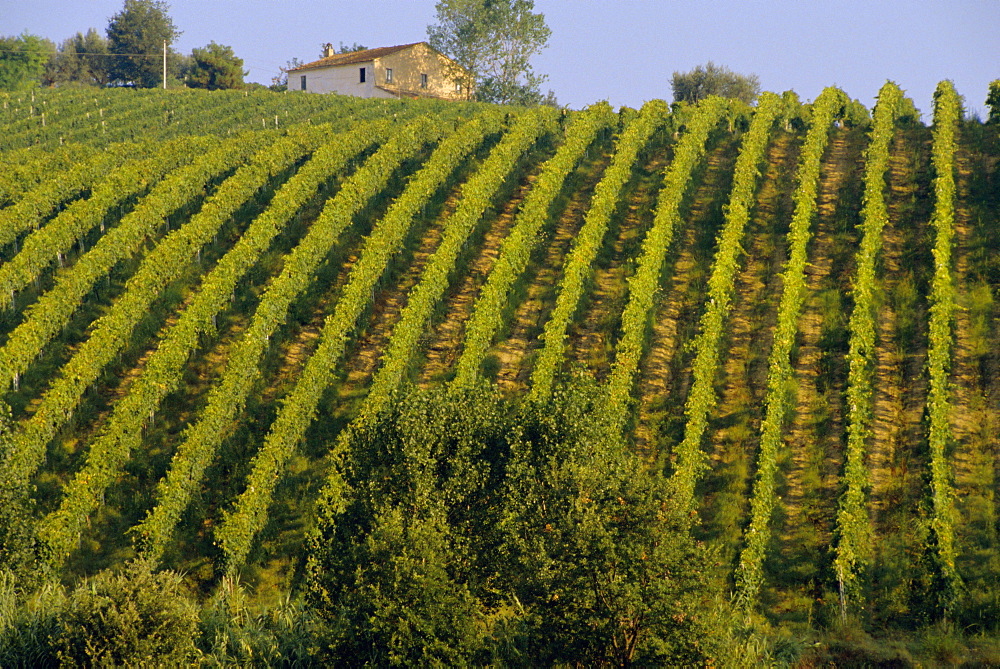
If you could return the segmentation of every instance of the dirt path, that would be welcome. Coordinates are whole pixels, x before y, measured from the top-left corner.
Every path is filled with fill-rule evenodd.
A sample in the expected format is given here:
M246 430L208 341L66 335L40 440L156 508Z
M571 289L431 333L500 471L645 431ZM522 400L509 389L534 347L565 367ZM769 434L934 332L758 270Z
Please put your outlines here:
M915 228L925 228L929 218L914 206L919 194L915 151L930 150L897 131L890 152L888 207L890 220L884 229L882 255L882 298L877 310L876 325L877 334L873 431L874 438L870 454L871 493L870 502L874 515L876 534L898 532L905 529L900 523L906 518L912 518L922 494L922 481L926 459L918 448L924 438L921 421L927 393L927 379L922 372L926 354L926 307L918 297L919 291L910 263L905 261L904 254L911 254L917 238Z
M454 189L447 199L441 213L424 229L411 254L406 260L405 266L396 279L376 293L370 313L364 323L361 334L340 363L344 376L338 388L338 395L343 399L363 396L404 307L410 290L416 285L428 260L440 243L443 226L458 204L458 190Z
M638 452L653 454L658 450L663 421L673 414L683 416L683 407L675 408L668 401L678 379L682 345L693 335L704 296L704 286L711 261L711 249L703 241L714 238L714 231L721 222L722 204L727 197L738 144L730 140L722 143L707 153L705 170L690 199L689 212L682 217L683 227L675 232L676 238L663 272L663 296L658 302L650 336L648 351L641 364L636 384L637 405L634 438ZM683 393L674 393L674 399L680 401Z
M780 134L769 145L765 168L744 242L746 253L734 286L733 304L726 326L727 335L721 344L720 363L724 380L711 424L707 433L705 447L711 469L705 476L702 512L707 533L720 541L730 560L739 544L749 497L749 487L766 389L767 362L781 289L779 275L787 254L785 239L793 211L792 191L799 146L793 135Z
M1000 455L1000 417L997 405L989 396L988 382L982 375L980 360L991 352L988 319L990 315L989 287L983 282L970 280L970 246L972 235L972 213L969 202L970 157L960 149L956 156L958 177L955 222L955 279L959 308L956 313L956 335L950 383L953 390L951 424L955 442L953 458L955 495L958 518L957 529L960 569L968 583L989 576L983 573L985 560L994 574L999 564L995 488L997 475L994 463Z
M557 214L554 230L547 239L543 259L527 269L525 294L516 308L507 336L501 338L493 350L498 364L497 385L506 393L525 391L531 372L531 357L542 346L537 336L542 332L545 317L553 308L563 262L576 232L582 224L594 189L610 160L610 148L606 146L603 152L588 160L577 170L579 177L571 188L572 195L563 210Z
M620 330L620 319L628 297L627 278L633 271L642 240L652 219L656 204L656 198L663 179L663 171L668 163L667 151L660 150L653 153L641 167L639 172L623 193L624 215L616 224L612 234L610 261L594 269L592 287L581 313L569 330L568 358L582 364L598 378L603 380L609 372L616 338Z
M505 198L502 210L489 225L476 254L461 274L461 280L445 299L444 318L434 329L430 337L430 343L425 350L425 362L419 374L418 383L424 387L442 379L453 369L461 350L465 326L472 313L474 305L479 293L499 255L501 245L513 226L518 209L530 190L537 176L533 170L522 175L522 180L515 192Z
M786 430L785 446L789 457L782 499L785 512L783 521L776 531L783 559L797 575L800 587L809 588L823 566L823 554L831 543L839 491L838 482L843 463L845 419L842 397L846 381L846 367L842 349L831 355L824 340L839 324L824 322L827 317L840 318L839 302L829 303L830 295L836 296L844 278L833 272L843 269L843 263L836 263L838 216L846 215L838 210L841 189L849 182L861 178L863 136L835 129L823 161L806 276L807 292L799 318L797 356L793 360L795 386L793 398L794 412Z

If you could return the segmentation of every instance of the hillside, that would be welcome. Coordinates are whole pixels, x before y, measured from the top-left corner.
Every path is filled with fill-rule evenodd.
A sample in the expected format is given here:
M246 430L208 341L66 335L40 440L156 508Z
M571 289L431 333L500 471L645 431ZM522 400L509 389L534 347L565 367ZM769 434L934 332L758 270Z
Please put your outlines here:
M965 630L993 632L1000 613L998 521L1000 357L993 293L999 285L998 127L962 119L957 94L944 83L929 126L915 119L898 89L888 83L870 114L832 88L810 105L766 93L752 110L715 99L672 110L663 101L614 112L604 104L574 113L272 93L54 90L5 95L0 119L0 381L13 421L0 466L4 500L30 499L26 523L3 538L10 545L36 535L46 564L67 582L140 555L181 571L207 595L223 574L237 574L267 602L292 588L317 501L351 432L376 423L407 387L463 389L490 381L506 395L545 404L561 377L580 369L606 392L605 418L649 468L660 468L694 519L694 535L717 549L716 572L743 607L800 630L861 610L873 626L915 628L945 613Z

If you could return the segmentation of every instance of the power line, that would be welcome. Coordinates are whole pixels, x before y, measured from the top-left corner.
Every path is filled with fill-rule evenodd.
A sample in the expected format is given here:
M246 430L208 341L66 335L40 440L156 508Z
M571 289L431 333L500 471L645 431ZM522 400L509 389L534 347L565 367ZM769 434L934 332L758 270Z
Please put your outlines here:
M152 54L108 53L82 52L38 51L26 51L14 49L0 49L0 53L14 53L28 55L51 55L49 56L62 55L95 56L102 57L132 57L163 58L161 53ZM181 55L178 52L174 51L173 54Z

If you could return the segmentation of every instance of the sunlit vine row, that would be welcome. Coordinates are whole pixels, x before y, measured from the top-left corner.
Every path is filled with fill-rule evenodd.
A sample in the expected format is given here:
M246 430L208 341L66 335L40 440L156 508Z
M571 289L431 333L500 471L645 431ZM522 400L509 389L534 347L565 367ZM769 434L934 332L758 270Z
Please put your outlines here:
M629 298L622 316L621 335L616 345L615 357L607 383L605 411L614 431L621 432L627 422L631 397L633 380L643 354L649 325L649 320L659 288L663 263L676 229L681 222L680 211L681 202L690 185L692 173L704 154L709 135L722 118L729 106L725 99L713 96L701 102L696 112L686 124L686 133L676 145L672 161L665 173L658 199L654 221L643 243L636 272L628 279Z
M21 234L38 227L65 203L101 181L114 167L128 159L129 155L136 150L136 145L117 145L84 160L57 179L48 179L35 188L24 194L18 202L0 211L0 247L16 241Z
M62 179L67 172L77 165L93 158L96 150L82 144L76 143L41 152L36 146L9 152L3 155L0 170L0 206L5 207L17 202L28 192L50 179Z
M962 113L960 99L951 82L946 80L938 85L934 97L932 164L935 172L934 186L935 204L932 221L935 232L934 257L934 273L931 285L928 358L929 386L927 404L931 478L932 511L931 530L934 535L939 565L948 589L949 605L953 604L958 592L960 581L956 566L954 529L955 517L952 471L948 455L951 440L949 374L954 337L953 324L957 307L951 260L955 210L955 168L956 132Z
M861 241L855 257L856 273L852 289L854 305L849 321L848 376L846 394L847 418L847 437L844 475L844 489L838 508L836 557L834 563L842 595L842 605L860 593L856 592L857 576L870 565L873 537L867 502L869 483L867 460L868 449L873 436L874 400L873 381L876 340L875 301L879 283L875 272L882 241L882 232L889 219L884 196L889 159L889 148L895 129L895 122L902 100L902 92L894 83L888 82L881 88L873 114L873 121L865 161L863 206L861 212Z
M232 168L264 144L264 136L254 138L241 137L222 144L163 180L147 195L70 268L56 276L54 286L27 309L21 322L0 349L0 368L6 371L0 382L5 387L12 383L16 386L19 378L48 343L64 328L98 280L107 276L116 263L138 252L171 214L202 197L208 180Z
M323 144L313 155L277 192L266 210L253 221L234 246L203 279L198 290L156 352L155 360L149 360L143 374L143 385L128 395L99 439L92 444L84 465L67 486L59 508L42 520L38 531L56 560L67 556L89 515L98 507L106 489L120 474L138 440L141 427L135 419L153 414L166 390L175 388L179 383L180 366L171 362L182 363L197 344L199 335L211 329L217 313L227 305L237 285L294 217L315 195L322 185L343 169L353 157L388 134L390 125L384 122L367 127L365 133L327 136Z
M433 195L447 183L450 177L469 154L482 144L487 135L498 132L503 124L503 115L498 112L485 112L466 124L442 142L368 237L358 261L352 266L348 281L322 331L319 344L281 408L252 464L252 470L245 489L231 509L225 512L224 519L216 534L230 572L242 567L254 539L266 522L274 487L283 475L286 463L314 417L321 397L332 381L335 368L352 334L358 328L358 319L371 302L376 285L383 274L390 259L400 251L414 217Z
M75 201L42 227L25 238L19 252L8 262L0 266L0 301L35 281L57 258L61 264L65 254L75 244L80 243L84 235L101 224L118 207L122 206L131 198L143 195L151 185L160 181L169 171L179 168L197 156L211 149L216 142L209 138L184 138L167 144L150 158L129 160L109 173L99 185L91 190L89 197ZM0 302L0 307L7 305Z
M658 129L662 128L667 117L668 109L663 101L654 100L646 103L637 115L629 121L621 134L609 167L596 187L584 222L565 261L555 306L544 328L544 345L536 360L530 383L529 400L541 403L548 401L557 375L563 363L568 329L577 310L610 221L618 206L623 189L631 177L637 157Z
M362 422L374 418L390 404L410 364L435 308L449 286L449 277L468 238L494 199L501 186L509 179L526 152L542 136L555 131L556 113L552 108L543 108L523 114L474 174L461 188L458 206L446 222L441 242L428 261L417 285L411 290L399 320L394 328L381 364L372 381L369 392L356 420Z
M783 439L783 428L790 401L788 387L794 376L791 360L802 305L806 292L807 245L811 237L811 226L815 215L822 157L828 144L831 125L847 100L846 96L837 88L826 88L812 105L810 124L800 155L794 200L795 206L788 234L788 259L781 277L782 291L769 361L763 418L757 458L757 470L751 493L750 506L750 520L736 572L737 599L744 608L754 608L764 579L763 564L771 536L771 520L776 498L778 461Z
M197 420L186 432L158 489L156 505L135 531L145 555L154 560L159 559L191 497L202 483L203 473L212 460L230 425L240 411L260 374L260 364L272 336L286 319L291 305L315 280L315 271L328 255L340 235L369 201L385 188L391 176L403 162L417 154L426 143L437 138L441 131L431 122L419 121L408 127L388 126L377 123L366 126L366 133L347 133L331 144L340 146L341 156L330 150L327 162L336 157L342 159L366 144L383 139L389 128L393 127L393 137L344 182L337 194L328 200L319 216L296 247L285 257L280 275L267 287L247 329L233 345L220 379L209 392L207 401ZM183 318L147 364L162 380L154 378L131 392L142 392L134 401L137 408L150 405L157 406L165 393L160 385L167 383L171 389L178 385L186 355L197 343L197 324L186 324ZM112 424L118 433L135 435L142 426L125 413L122 427ZM312 161L325 157L319 151Z
M782 99L773 93L764 93L760 97L749 129L745 135L735 166L733 184L723 228L717 238L715 256L709 280L705 309L700 319L692 371L692 383L685 405L686 422L683 440L675 450L676 461L672 479L679 508L695 509L694 486L707 466L701 444L711 412L716 404L714 382L718 367L719 348L731 302L735 278L742 252L741 240L753 205L757 182L772 126L782 110Z
M178 277L186 265L235 213L274 178L316 148L323 138L322 129L316 128L293 133L260 152L251 163L240 169L218 189L197 214L182 227L168 235L143 261L135 275L129 279L124 292L105 315L96 322L90 335L63 368L59 377L44 395L32 416L19 425L0 464L0 484L27 485L28 480L44 460L46 445L71 416L84 392L116 354L122 350L135 327L148 313L149 307L165 286Z
M498 257L477 299L466 329L463 349L456 365L456 374L451 386L456 389L471 386L478 377L481 365L502 323L504 306L509 298L512 287L525 270L532 253L542 241L544 227L549 218L549 210L569 174L579 163L600 132L611 126L616 118L609 104L604 103L591 107L575 116L569 123L562 143L553 157L543 167L523 202L510 232L501 244Z

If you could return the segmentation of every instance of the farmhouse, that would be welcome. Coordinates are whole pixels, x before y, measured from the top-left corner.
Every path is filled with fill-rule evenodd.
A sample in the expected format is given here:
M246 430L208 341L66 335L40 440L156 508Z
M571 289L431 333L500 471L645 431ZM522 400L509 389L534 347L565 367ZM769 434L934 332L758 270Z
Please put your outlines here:
M323 58L288 71L288 89L318 93L336 93L368 98L427 97L454 100L469 100L471 77L468 71L424 42L403 45L370 49L349 53L335 54L331 45L325 45Z

